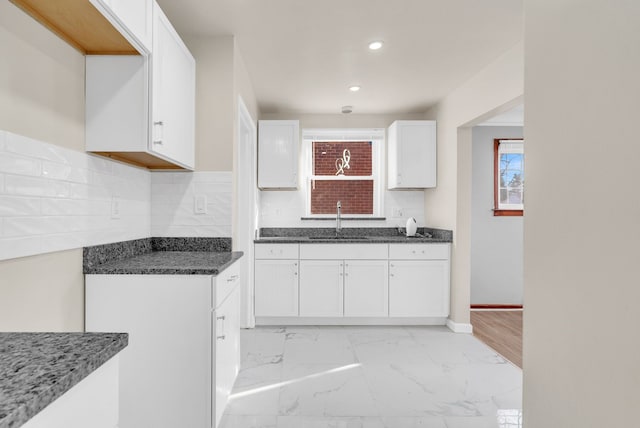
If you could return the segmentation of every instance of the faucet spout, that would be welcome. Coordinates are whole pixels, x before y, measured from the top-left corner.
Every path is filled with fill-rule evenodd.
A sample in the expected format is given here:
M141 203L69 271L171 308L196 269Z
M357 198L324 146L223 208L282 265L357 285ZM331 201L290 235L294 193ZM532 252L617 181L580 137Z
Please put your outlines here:
M340 233L342 228L341 225L341 201L338 201L336 205L337 214L336 221L336 234L338 234Z

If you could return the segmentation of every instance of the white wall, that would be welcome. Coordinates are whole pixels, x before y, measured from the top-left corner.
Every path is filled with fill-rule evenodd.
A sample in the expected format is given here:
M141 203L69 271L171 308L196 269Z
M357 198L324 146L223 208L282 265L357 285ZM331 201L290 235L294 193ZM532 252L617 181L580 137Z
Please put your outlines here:
M433 108L426 113L425 118L437 120L437 163L438 167L437 188L425 190L425 204L431 226L453 230L452 259L451 319L456 323L469 324L470 285L471 174L472 154L471 130L472 126L522 103L524 71L524 50L523 43L518 43L450 94Z
M287 191L269 190L260 192L260 227L331 227L335 225L335 220L301 220L306 214L306 190L302 186L296 191ZM381 179L384 183L383 199L384 203L382 215L387 220L381 221L347 221L343 223L343 227L391 227L404 226L408 217L415 217L419 226L429 225L428 220L425 216L424 191L386 191L386 144L381 150L383 157L381 172ZM394 120L419 120L424 119L422 115L360 115L356 114L314 115L286 114L271 114L260 116L264 120L278 120L291 119L300 121L300 130L307 129L332 128L379 128L386 129ZM395 208L401 208L404 214L402 218L394 218L391 211ZM299 162L299 176L303 177L304 164L305 160L301 158ZM305 150L300 149L300 155L302 156Z
M527 204L524 227L525 282L524 351L524 423L526 428L542 428L638 426L638 404L640 400L640 343L638 329L640 325L640 246L640 216L638 118L640 114L640 1L564 0L525 0L525 114L527 173Z
M0 69L0 129L62 147L79 151L84 151L84 57L8 1L2 1L0 5L0 55L2 62ZM0 331L78 331L84 329L84 285L82 273L82 250L55 252L43 255L0 261ZM7 204L2 207L14 209L21 204ZM40 199L35 203L41 207L44 199Z
M0 129L77 150L84 151L84 57L78 52L8 1L2 1L0 5L0 57L2 61L0 68Z
M472 129L472 156L471 245L471 304L522 304L523 286L523 216L493 216L494 194L494 138L523 138L523 128L519 126L498 127L486 126L477 126Z
M186 44L196 60L196 171L229 171L233 170L234 91L234 40L232 36L209 37L188 35L183 37Z

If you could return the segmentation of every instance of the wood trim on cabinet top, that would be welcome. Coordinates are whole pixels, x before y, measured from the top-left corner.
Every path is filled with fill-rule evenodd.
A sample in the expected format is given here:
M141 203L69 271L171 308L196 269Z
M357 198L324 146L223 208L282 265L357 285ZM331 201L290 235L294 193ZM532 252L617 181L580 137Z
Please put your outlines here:
M175 164L145 152L89 152L91 153L135 166L142 167L152 170L184 170L188 171L188 169Z
M102 14L87 0L9 0L14 4L51 31L83 54L122 55L138 55L138 52Z

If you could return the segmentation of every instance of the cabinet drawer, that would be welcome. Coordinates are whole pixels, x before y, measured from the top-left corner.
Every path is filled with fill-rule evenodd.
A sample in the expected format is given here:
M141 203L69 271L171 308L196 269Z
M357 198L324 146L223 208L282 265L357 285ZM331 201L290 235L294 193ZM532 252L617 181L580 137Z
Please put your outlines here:
M450 244L446 243L431 244L428 243L424 244L389 244L389 259L412 260L445 260L450 258Z
M221 304L240 282L240 273L239 262L235 262L214 278L215 289L213 307L216 308Z
M387 244L300 244L300 259L321 260L339 260L343 259L364 260L387 259L388 255L388 248Z
M298 244L255 244L255 259L298 259Z

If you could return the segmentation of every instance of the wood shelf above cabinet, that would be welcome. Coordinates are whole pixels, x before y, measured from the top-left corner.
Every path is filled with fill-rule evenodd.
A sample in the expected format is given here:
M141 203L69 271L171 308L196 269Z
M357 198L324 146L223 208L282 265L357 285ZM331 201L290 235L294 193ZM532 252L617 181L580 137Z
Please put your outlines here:
M72 46L85 55L99 54L104 55L138 55L139 53L101 13L87 0L9 0L13 3Z
M96 155L103 156L115 160L136 166L143 167L152 170L189 170L180 166L157 157L145 152L90 152Z

